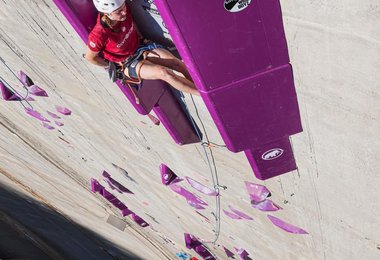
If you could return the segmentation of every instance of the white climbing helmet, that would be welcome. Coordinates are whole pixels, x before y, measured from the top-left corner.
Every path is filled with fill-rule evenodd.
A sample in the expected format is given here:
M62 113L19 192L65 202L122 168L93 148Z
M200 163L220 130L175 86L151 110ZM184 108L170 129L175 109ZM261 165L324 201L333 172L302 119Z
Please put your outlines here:
M108 13L108 14L114 11L120 7L124 4L125 0L93 0L93 2L96 8L99 12Z

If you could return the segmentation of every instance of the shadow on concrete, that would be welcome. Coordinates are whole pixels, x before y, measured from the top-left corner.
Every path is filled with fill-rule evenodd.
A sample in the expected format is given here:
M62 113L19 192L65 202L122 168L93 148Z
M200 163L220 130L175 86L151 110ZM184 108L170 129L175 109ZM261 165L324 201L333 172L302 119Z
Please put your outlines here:
M69 220L42 203L8 188L0 185L0 259L108 259L141 259L141 258L113 244L99 235Z

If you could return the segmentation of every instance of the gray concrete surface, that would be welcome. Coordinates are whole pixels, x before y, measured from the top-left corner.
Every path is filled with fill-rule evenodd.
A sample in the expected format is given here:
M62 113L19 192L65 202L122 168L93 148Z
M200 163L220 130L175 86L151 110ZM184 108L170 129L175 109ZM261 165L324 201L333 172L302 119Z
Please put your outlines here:
M116 248L123 249L144 259L173 259L177 251L184 250L183 232L191 232L206 240L214 239L212 213L215 209L215 200L203 197L211 205L201 213L210 218L211 223L207 223L182 199L160 184L158 167L163 161L180 176L190 176L211 186L211 179L201 147L197 145L179 147L174 144L162 126L156 127L148 119L137 114L115 85L109 82L104 71L88 64L82 57L85 47L75 32L50 0L0 0L0 55L14 71L21 69L31 76L34 81L48 92L50 98L37 98L32 104L38 111L53 110L55 105L63 105L73 110L73 115L63 118L64 126L52 131L42 128L40 122L26 115L18 102L0 102L0 183L2 187L19 192L45 205L51 210L106 240ZM363 259L374 260L380 258L380 192L378 186L380 182L380 85L380 34L379 30L380 8L378 1L370 0L357 1L349 0L328 1L297 0L282 2L284 20L305 132L291 138L299 170L264 182L255 179L244 156L221 149L214 150L220 181L229 188L222 192L221 206L224 210L231 204L251 215L255 221L246 222L230 220L222 214L220 238L217 243L231 249L235 246L245 248L254 259ZM128 226L123 232L107 223L108 215L119 213L98 196L90 192L89 180L92 176L99 178L104 169L136 194L118 196L153 226L142 230L127 218ZM272 191L273 199L284 209L273 214L306 230L311 234L301 236L289 234L274 227L263 213L251 208L244 187L244 180L264 184ZM196 100L209 135L214 142L220 143L221 139L201 99ZM14 85L19 84L6 68L0 64L0 75ZM210 246L220 259L226 258L220 246ZM111 164L115 164L127 171L133 182ZM6 214L11 215L11 210L2 209ZM88 250L84 245L82 253ZM24 222L20 216L17 221Z

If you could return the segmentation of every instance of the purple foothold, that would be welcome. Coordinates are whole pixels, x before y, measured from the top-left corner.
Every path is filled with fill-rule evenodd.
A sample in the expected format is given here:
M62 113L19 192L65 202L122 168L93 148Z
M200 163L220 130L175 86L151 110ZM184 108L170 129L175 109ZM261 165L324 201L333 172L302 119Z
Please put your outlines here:
M285 222L282 220L278 218L271 215L269 215L267 216L272 223L278 227L286 231L287 232L297 234L309 234L308 232L300 228Z
M55 121L55 124L58 126L64 126L64 123L57 121Z
M242 212L238 210L237 210L230 205L229 206L230 210L237 215L242 218L249 220L253 220L253 218Z
M234 258L234 253L225 247L223 245L223 248L228 258L233 258L234 260L235 256Z
M263 201L271 195L270 191L264 186L262 185L251 183L246 181L245 183L246 187L247 190L251 200L252 201L256 204L262 201Z
M235 220L243 219L241 217L233 213L229 212L225 210L223 210L224 214L226 215L232 219L237 219Z
M208 204L197 196L190 192L186 190L186 189L175 184L171 184L173 185L169 185L169 186L173 191L182 196L186 198L186 200L194 201L195 203L203 205L208 206Z
M45 122L43 122L43 127L50 130L54 130L55 128L54 127L50 125Z
M201 210L205 209L205 208L194 201L190 200L187 200L187 202L188 204L196 209Z
M64 115L71 115L72 111L67 108L59 106L56 106L56 108L57 112L58 112Z
M33 85L34 85L34 84L30 77L26 75L23 71L19 70L17 74L18 74L18 77L23 84L24 86L29 87Z
M234 248L236 252L242 260L248 259L247 258L249 255L247 251L241 248L239 249L235 247Z
M18 101L22 99L16 94L5 86L5 85L1 80L0 82L0 87L2 94L3 99L7 101Z
M51 111L46 111L48 115L55 119L61 119L61 117L60 117L54 113L50 112Z
M134 213L132 213L131 217L133 221L142 227L146 227L150 225L140 217Z
M98 181L93 178L91 178L91 188L92 192L97 192L101 193L101 192L104 188Z
M161 180L164 185L169 185L177 183L182 181L168 166L162 163L160 166Z
M252 203L251 205L255 208L260 210L261 211L277 211L282 209L281 207L276 204L272 201L268 199L266 200L261 202L257 204Z
M219 193L214 190L209 188L198 182L194 180L189 177L185 177L188 183L195 189L204 194L211 196L217 196L218 194Z
M121 210L121 213L123 217L127 216L133 213L133 212L126 207L125 209Z
M149 119L156 125L158 125L156 126L160 125L160 120L154 116L150 114L148 114Z
M31 116L36 118L41 121L50 123L50 121L44 117L38 112L32 109L28 108L27 109L26 107L25 112Z
M30 85L29 92L32 94L37 96L48 97L48 95L45 90L44 90L36 85L32 85L31 87Z

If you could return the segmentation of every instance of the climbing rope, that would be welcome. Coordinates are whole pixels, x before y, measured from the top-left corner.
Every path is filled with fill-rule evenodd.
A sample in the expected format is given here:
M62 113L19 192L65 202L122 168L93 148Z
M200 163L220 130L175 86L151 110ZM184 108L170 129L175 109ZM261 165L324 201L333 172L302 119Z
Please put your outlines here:
M206 129L202 120L199 114L199 112L192 95L190 95L193 105L195 109L196 115L202 127L204 135L206 141L201 141L201 145L204 151L206 159L208 164L212 179L214 188L218 194L216 197L216 209L214 215L216 221L215 228L214 232L215 236L213 241L204 241L202 242L215 244L219 237L220 233L220 188L225 189L227 188L219 184L218 173L213 153L212 148L217 147L225 147L225 145L221 145L211 142L210 141ZM196 125L193 118L190 115L190 119L197 134L200 140L202 140L202 134L198 131L200 131ZM182 95L185 106L188 111L189 111L186 101Z

